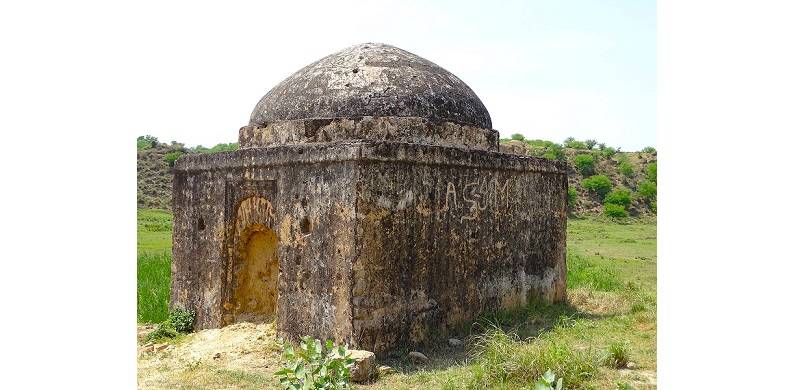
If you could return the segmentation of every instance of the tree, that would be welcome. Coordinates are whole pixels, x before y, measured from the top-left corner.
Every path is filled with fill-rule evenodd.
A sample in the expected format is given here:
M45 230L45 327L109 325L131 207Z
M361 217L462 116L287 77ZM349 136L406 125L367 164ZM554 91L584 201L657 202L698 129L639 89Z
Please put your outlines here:
M523 141L525 140L525 138L522 134L518 133L515 133L511 135L511 138L512 140Z
M584 142L588 150L590 150L593 149L596 144L597 146L597 141L593 139L588 139Z

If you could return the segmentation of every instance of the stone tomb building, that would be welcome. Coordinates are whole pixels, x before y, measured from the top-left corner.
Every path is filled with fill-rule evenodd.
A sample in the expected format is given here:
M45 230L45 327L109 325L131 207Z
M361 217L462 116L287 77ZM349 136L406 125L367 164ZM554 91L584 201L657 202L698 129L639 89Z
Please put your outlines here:
M523 305L531 299L557 301L565 299L565 242L567 199L567 178L564 164L544 159L501 153L489 113L474 92L457 77L428 60L392 46L369 43L353 46L306 66L273 88L257 103L248 125L240 129L238 151L184 156L176 162L174 179L174 222L171 306L196 310L196 328L214 328L240 321L275 320L280 336L294 338L306 335L349 343L351 347L384 353L400 346L422 343L429 334L442 334L488 310Z

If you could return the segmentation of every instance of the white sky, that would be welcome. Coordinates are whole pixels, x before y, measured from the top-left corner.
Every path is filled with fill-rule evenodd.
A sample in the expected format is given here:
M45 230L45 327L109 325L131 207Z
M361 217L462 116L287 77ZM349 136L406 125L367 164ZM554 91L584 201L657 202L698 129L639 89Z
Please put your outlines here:
M561 141L570 135L580 139L592 138L630 151L655 144L655 1L634 0L614 2L584 1L466 2L352 2L221 2L215 7L193 2L132 2L127 5L106 6L104 2L49 4L46 13L30 5L24 12L49 30L40 30L28 23L15 28L19 15L6 11L7 34L26 34L27 43L15 49L28 52L44 47L30 63L19 64L21 72L37 76L32 80L10 79L29 94L15 97L48 108L49 112L30 112L31 121L53 123L59 115L83 123L102 117L104 125L135 135L151 134L163 141L177 140L191 146L236 141L239 127L246 125L254 105L275 84L307 64L350 45L365 42L385 42L427 58L455 74L471 86L486 105L502 137L519 131L529 137ZM83 99L88 95L100 102L86 102L85 112L58 112L52 101ZM59 97L48 86L54 83L71 92Z

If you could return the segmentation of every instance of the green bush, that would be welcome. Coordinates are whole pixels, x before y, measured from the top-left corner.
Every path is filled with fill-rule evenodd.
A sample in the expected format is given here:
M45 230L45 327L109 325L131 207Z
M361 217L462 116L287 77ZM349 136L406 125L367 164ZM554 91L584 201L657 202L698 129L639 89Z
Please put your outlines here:
M149 149L158 146L158 138L148 135L144 136L139 136L137 139L137 149L142 150Z
M542 156L543 157L552 160L563 161L566 159L566 155L563 146L557 144L553 144Z
M616 150L614 148L608 147L603 147L601 150L602 155L609 158L614 156L616 154Z
M655 200L657 196L657 188L656 184L650 181L644 181L639 184L638 189L638 193L649 203Z
M631 196L629 190L621 189L617 189L605 195L604 202L606 204L613 204L622 206L626 208L631 204Z
M176 160L182 155L183 155L183 152L179 150L175 150L167 153L164 156L164 161L168 163L170 167L173 167Z
M301 340L300 347L296 352L292 344L285 344L283 358L285 362L282 368L274 373L283 389L349 389L350 367L354 361L350 356L345 346L337 346L329 339L324 345L318 340L306 336Z
M147 341L149 342L156 341L164 339L172 339L178 336L179 334L169 322L165 321L166 322L159 323L156 329L147 336Z
M589 154L580 154L575 156L574 161L577 171L581 173L584 176L588 176L594 174L594 167L595 161L593 156Z
M593 149L596 144L597 146L597 141L593 139L588 139L585 141L584 142L586 146L589 150Z
M188 333L192 332L195 317L195 313L189 309L176 309L169 313L168 321L172 326L175 330L181 333Z
M643 147L642 152L647 153L654 154L656 153L656 149L654 147L648 146L644 148Z
M519 133L515 133L511 135L511 139L514 140L520 141L524 141L525 139L524 135L523 135Z
M565 147L574 149L579 150L583 150L588 149L586 144L584 142L580 141L571 141L565 143Z
M647 179L653 183L657 183L657 162L654 162L647 165L646 170Z
M211 148L207 148L201 145L198 145L190 150L190 152L195 153L212 153L228 151L234 151L238 149L238 143L220 143Z
M193 330L193 326L195 315L192 310L176 309L169 313L167 320L159 323L155 331L151 332L147 337L148 341L153 341L167 338L171 339L176 337L181 334L189 333Z
M568 207L572 210L575 206L577 198L577 192L576 188L572 187L568 187Z
M628 216L628 213L625 207L623 206L611 203L606 203L604 206L604 215L614 218L623 218Z
M603 175L595 175L585 179L581 183L582 187L598 195L601 199L605 198L606 194L611 190L612 186L612 182L607 176Z
M621 174L629 178L634 176L634 170L632 164L631 165L628 161L624 161L619 164L619 170Z

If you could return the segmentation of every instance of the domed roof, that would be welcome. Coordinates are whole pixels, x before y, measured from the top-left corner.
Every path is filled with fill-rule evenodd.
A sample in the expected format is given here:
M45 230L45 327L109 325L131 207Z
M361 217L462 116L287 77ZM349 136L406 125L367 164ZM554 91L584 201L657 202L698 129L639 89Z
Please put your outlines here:
M419 117L470 125L490 129L492 125L490 115L477 95L459 78L435 64L414 54L390 45L375 43L366 43L353 46L323 58L303 68L280 83L267 93L256 106L250 118L250 125L262 126L271 121L300 119L375 116Z

